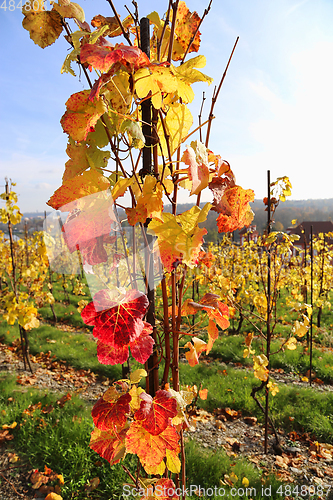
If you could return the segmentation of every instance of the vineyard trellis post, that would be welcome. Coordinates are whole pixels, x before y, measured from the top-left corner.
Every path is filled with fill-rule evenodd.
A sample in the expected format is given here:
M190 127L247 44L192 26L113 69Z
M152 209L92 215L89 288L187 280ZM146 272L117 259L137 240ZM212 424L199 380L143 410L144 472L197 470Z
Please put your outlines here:
M310 362L309 383L311 387L312 385L312 361L313 339L313 225L311 225L310 232L310 264L310 274L310 290L311 306L310 329Z
M270 352L271 335L270 326L271 300L271 261L270 246L268 246L267 251L267 302L266 335L266 356L269 364ZM268 377L266 382L265 395L265 428L264 447L264 451L267 455L268 447L268 423L269 401L269 389L268 385L269 377ZM271 198L270 194L271 188L270 173L270 169L267 172L267 188L268 192L267 219L267 236L269 236L271 229Z

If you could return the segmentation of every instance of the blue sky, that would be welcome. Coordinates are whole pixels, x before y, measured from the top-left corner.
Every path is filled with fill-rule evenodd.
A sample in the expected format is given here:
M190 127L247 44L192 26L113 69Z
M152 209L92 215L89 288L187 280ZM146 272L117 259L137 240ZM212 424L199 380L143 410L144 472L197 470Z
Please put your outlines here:
M214 0L211 10L202 27L202 42L200 52L207 57L207 66L202 70L215 80L211 86L195 84L196 102L190 107L196 124L203 90L207 98L203 116L207 116L214 84L218 84L236 37L240 39L216 107L210 149L230 162L239 184L254 190L257 198L265 197L267 168L271 170L271 179L288 174L293 185L292 199L333 198L332 140L333 116L333 2L323 0ZM46 202L60 184L67 156L65 152L67 139L60 125L60 119L65 110L65 102L71 94L86 88L85 80L59 73L69 45L63 38L44 50L35 45L21 25L23 16L18 8L13 11L0 9L1 72L0 77L0 186L6 175L16 182L20 206L23 211L47 210ZM79 4L84 8L88 22L95 14L112 15L109 5L105 0L80 0ZM159 0L155 2L138 0L141 17L156 9L162 16L167 6L167 0ZM209 2L202 0L187 0L187 6L201 15ZM125 16L124 1L113 0L121 16ZM189 201L187 194L180 201ZM210 201L209 195L202 200Z

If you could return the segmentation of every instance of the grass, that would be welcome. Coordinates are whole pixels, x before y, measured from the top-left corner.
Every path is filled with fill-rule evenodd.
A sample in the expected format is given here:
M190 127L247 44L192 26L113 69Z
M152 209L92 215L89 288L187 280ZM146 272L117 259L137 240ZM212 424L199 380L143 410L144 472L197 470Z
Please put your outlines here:
M90 370L113 380L121 377L121 366L101 365L97 360L96 342L88 337L86 333L73 333L61 330L49 325L44 325L29 332L30 353L34 355L43 352L51 351L52 355L55 355L57 359L62 360L66 362L75 368ZM19 338L19 331L17 325L9 326L3 323L0 326L0 339L9 344Z
M302 388L279 384L280 392L275 396L270 398L270 413L277 427L281 427L287 432L294 430L298 432L308 432L319 441L333 443L333 392L318 392L310 388ZM252 387L260 385L260 381L256 380L251 371L237 370L231 368L223 369L219 363L213 362L207 365L202 363L192 368L185 364L181 368L181 383L191 385L196 384L199 388L201 384L208 389L208 396L206 401L201 401L199 405L212 412L216 408L223 408L227 407L242 411L243 416L252 415L256 416L260 422L263 422L263 415L251 396ZM259 394L258 399L264 404L264 396Z
M77 397L65 403L64 407L60 408L56 402L59 398L59 394L53 394L32 389L23 389L15 384L15 377L0 376L0 406L5 409L1 414L1 424L10 424L17 421L18 426L12 431L15 437L10 443L24 463L28 462L30 468L44 470L45 464L59 474L63 474L65 483L61 493L65 500L74 497L79 499L87 498L84 487L93 477L99 477L101 482L98 488L90 494L89 498L105 500L120 498L122 483L128 479L122 468L118 466L116 475L105 460L99 460L99 456L89 448L90 433L93 427L92 419L90 414L91 408L86 402ZM51 413L45 414L39 409L35 410L31 416L21 414L28 406L40 403L43 408L51 404L55 407ZM129 456L125 463L133 471L133 457ZM7 400L14 397L14 401Z

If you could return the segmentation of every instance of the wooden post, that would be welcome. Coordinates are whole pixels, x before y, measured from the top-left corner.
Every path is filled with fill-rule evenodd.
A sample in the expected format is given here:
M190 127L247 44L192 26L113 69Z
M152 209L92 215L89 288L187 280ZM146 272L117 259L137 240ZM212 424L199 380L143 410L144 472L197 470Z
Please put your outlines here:
M153 353L147 361L148 375L146 382L146 387L147 391L153 398L158 388L159 384L158 369L158 359L156 351L156 347L157 337L155 323L155 299L154 276L153 247L154 239L151 235L147 235L147 241L148 245L145 252L145 268L147 288L147 296L149 301L149 305L146 317L146 321L153 326L152 336L155 342L155 347ZM153 171L152 164L152 110L151 99L146 99L141 105L143 126L142 124L142 131L145 138L145 145L143 149L142 168L139 174L143 180L146 175L151 175ZM148 18L142 18L140 21L140 37L141 49L150 58L150 23ZM144 225L146 229L150 221L148 218Z
M311 241L310 244L310 250L311 266L310 287L311 308L312 314L311 312L310 325L310 370L309 381L310 387L312 384L312 364L313 334L313 225L311 225L310 234Z
M268 362L268 367L269 369L270 348L271 338L270 323L271 284L271 259L270 248L267 248L267 306L266 333L267 336L266 341L266 355ZM268 450L268 423L269 401L269 392L268 385L269 377L266 382L265 405L265 428L264 449L264 453L267 454ZM267 222L267 235L269 235L271 231L271 208L270 185L270 172L268 169L267 174L268 203Z

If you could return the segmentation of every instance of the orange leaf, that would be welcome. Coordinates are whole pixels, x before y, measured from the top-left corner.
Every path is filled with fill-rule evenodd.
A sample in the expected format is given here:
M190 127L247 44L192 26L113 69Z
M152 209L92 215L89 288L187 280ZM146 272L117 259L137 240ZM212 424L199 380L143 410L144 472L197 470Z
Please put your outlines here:
M66 107L67 109L60 121L64 131L70 135L74 141L80 142L86 140L88 133L94 130L96 124L101 115L105 113L107 109L103 99L97 99L93 102L89 99L90 91L86 90L74 94L70 96L66 103Z
M118 463L125 453L125 437L128 429L122 429L120 432L116 430L102 431L96 427L91 434L90 447L102 457L106 459L111 465Z
M193 345L191 342L187 342L184 347L186 347L190 349L190 350L185 353L186 358L188 361L190 366L195 366L199 361L199 357L201 353L207 349L207 344L203 341L196 337L192 337Z
M179 436L174 427L168 426L164 431L157 435L152 435L138 422L133 422L128 431L126 437L126 451L129 453L133 453L138 455L141 462L146 464L149 466L155 466L161 463L166 455L166 449L179 452Z
M95 193L106 190L110 187L110 183L105 177L94 170L89 170L80 175L78 175L65 181L61 187L57 189L50 199L47 204L56 210L67 211L74 209L74 206L67 206L71 203L81 198L86 197Z
M189 165L188 172L189 179L192 183L192 188L189 195L198 194L204 189L208 186L209 178L208 151L206 147L199 141L193 141L190 146L188 146L181 159L185 164Z

